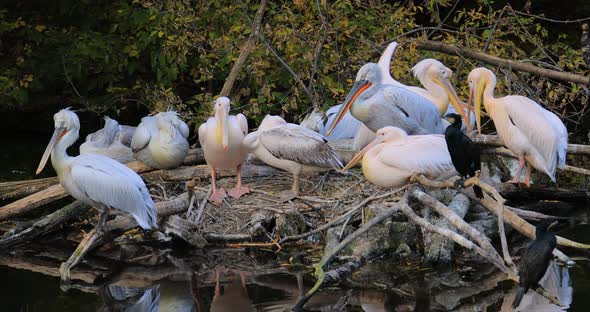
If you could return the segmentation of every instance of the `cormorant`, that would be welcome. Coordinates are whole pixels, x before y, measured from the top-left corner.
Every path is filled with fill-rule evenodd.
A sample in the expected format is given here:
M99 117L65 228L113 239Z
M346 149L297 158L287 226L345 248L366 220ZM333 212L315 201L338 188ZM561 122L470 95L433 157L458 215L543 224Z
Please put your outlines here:
M452 123L445 129L445 138L452 162L455 168L462 178L471 177L475 176L476 171L481 170L480 151L470 139L461 130L462 121L460 115L453 113L445 115L445 119ZM474 184L473 188L475 195L479 198L483 198L483 190L478 186Z
M556 245L556 236L547 230L558 222L550 219L539 222L536 228L535 240L529 245L521 259L519 274L519 289L512 304L513 308L518 307L524 295L531 288L535 289L538 287L538 283L544 275L549 265L552 258L552 252Z

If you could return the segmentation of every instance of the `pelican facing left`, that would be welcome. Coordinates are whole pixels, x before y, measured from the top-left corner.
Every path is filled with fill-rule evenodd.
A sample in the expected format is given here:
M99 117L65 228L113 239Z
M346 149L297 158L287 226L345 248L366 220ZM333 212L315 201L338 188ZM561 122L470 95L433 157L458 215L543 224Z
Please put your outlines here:
M85 154L75 157L67 156L67 148L76 142L79 137L80 122L77 115L66 107L54 115L55 130L43 155L36 173L39 174L45 166L49 157L58 177L61 184L70 195L83 202L98 209L100 213L100 218L96 228L98 232L103 232L109 209L117 209L131 215L142 229L149 229L157 227L157 215L155 207L145 184L139 175L124 165L106 156L95 154Z

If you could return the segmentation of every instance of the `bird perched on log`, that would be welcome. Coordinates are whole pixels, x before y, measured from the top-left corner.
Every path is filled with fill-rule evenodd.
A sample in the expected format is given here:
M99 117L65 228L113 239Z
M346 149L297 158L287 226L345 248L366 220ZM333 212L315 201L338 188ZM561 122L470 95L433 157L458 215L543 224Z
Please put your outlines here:
M527 248L521 260L519 271L519 288L512 305L515 310L518 307L523 297L530 288L535 289L539 286L538 283L544 275L549 265L552 258L552 253L556 245L556 238L554 234L549 232L549 228L557 224L557 221L547 219L540 222L536 227L535 239Z
M136 128L130 126L120 125L117 121L106 116L104 116L105 123L104 128L88 135L85 142L79 148L80 154L100 154L108 157L123 163L127 163L132 161L135 159L131 148L131 141Z
M293 174L293 182L291 194L284 194L290 196L298 195L299 185L299 177L305 166L340 169L342 166L339 156L329 144L325 137L313 131L299 125L288 123L279 116L266 115L256 132L251 133L246 136L243 144L247 147L248 151L268 165L285 170Z
M200 143L204 153L205 159L210 169L212 181L212 193L209 200L214 203L219 204L227 195L223 188L217 188L216 184L215 169L231 169L236 168L237 176L237 183L235 187L228 192L231 197L238 198L249 192L249 189L241 184L241 171L242 165L247 155L247 151L243 144L244 138L248 133L248 125L246 117L242 114L233 115L229 115L230 109L230 99L226 97L218 97L214 103L214 117L210 117L207 121L200 126L198 131Z
M190 148L187 138L189 134L189 129L185 122L183 122L173 110L167 112L161 112L153 116L144 117L138 126L132 138L131 145L135 158L140 161L153 168L162 169L171 169L181 165Z
M480 152L479 148L461 131L462 124L462 120L460 115L453 113L445 115L445 119L451 124L445 129L445 138L448 150L454 167L463 179L475 176L477 171L481 170ZM483 198L483 190L478 186L473 184L473 188L475 195L479 198Z
M71 196L100 210L100 217L97 227L97 232L103 232L109 209L116 209L129 214L134 218L138 225L144 229L149 229L157 227L157 215L155 207L145 184L139 175L126 166L108 157L97 154L84 154L74 157L67 155L67 148L76 142L79 136L80 123L76 114L68 109L63 109L54 115L55 130L45 151L36 172L38 174L44 169L50 155L52 164L58 176L60 183Z
M583 23L585 24L582 24L582 33L580 41L583 58L587 66L590 67L590 31L589 26L587 23Z

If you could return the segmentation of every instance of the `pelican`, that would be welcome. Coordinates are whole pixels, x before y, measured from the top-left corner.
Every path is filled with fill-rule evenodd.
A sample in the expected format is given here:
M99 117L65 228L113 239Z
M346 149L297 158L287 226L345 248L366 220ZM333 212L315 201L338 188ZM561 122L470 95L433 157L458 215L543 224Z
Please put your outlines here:
M246 149L242 144L244 138L248 133L248 126L246 117L242 114L234 116L229 116L230 106L230 100L226 97L218 97L214 103L215 116L210 118L200 126L198 131L200 144L203 150L206 161L210 169L212 181L212 193L209 199L213 202L219 204L227 195L223 188L216 188L215 169L231 169L236 168L237 176L237 183L235 187L229 191L229 195L236 199L249 192L249 189L241 184L241 171L242 165L247 155Z
M327 131L328 136L349 109L353 116L364 123L370 130L375 131L387 126L395 126L401 128L409 134L444 134L444 125L438 111L434 105L425 98L403 88L390 85L382 85L382 71L380 65L373 63L366 63L357 73L356 81L348 95L336 118Z
M400 87L406 88L407 86L399 82L392 77L390 72L390 68L391 60L398 45L398 43L394 41L389 44L384 51L381 56L377 64L381 67L382 71L382 84L388 84Z
M410 136L403 130L399 128L388 126L377 131L375 140L358 153L341 171L345 171L362 159L362 168L365 178L372 183L381 187L399 187L408 183L411 176L416 173L420 173L432 179L441 180L449 178L457 174L446 146L445 138L441 135L418 135Z
M88 154L90 153L103 155L123 163L127 163L132 161L135 159L130 146L131 144L131 140L135 131L135 127L119 125L117 121L106 116L104 116L105 125L102 129L88 135L85 142L79 148L80 154Z
M116 209L129 214L134 218L138 225L144 229L149 229L157 227L157 219L155 207L146 186L139 175L124 165L106 156L95 154L85 154L75 157L67 156L67 148L77 141L79 135L80 123L76 114L67 108L61 110L54 115L55 130L38 166L36 173L39 174L45 166L49 157L58 176L60 183L72 197L98 209L100 213L100 218L96 230L103 233L109 209Z
M335 118L342 105L342 103L329 108L325 114L323 112L314 110L304 118L304 120L299 124L304 127L324 135L329 141L341 139L350 139L354 137L361 127L362 123L355 118L348 111L346 114L338 125L330 134L329 136L326 136L326 131Z
M526 175L524 183L530 187L531 166L546 174L555 182L556 168L565 165L568 136L567 129L561 120L554 114L548 111L532 100L522 96L514 95L498 98L494 98L494 89L496 85L496 77L493 72L485 68L476 68L469 73L468 80L470 88L469 105L473 100L475 105L476 123L480 134L481 130L480 121L482 103L493 121L499 136L503 141L506 147L519 157L519 167L515 176L510 182L519 183L520 178L523 167L527 163Z
M176 112L172 111L161 112L153 116L144 117L138 126L132 139L131 145L135 158L140 161L153 168L162 169L170 169L179 166L183 161L190 148L187 138L189 134L189 128L178 116Z
M287 123L285 120L278 116L267 115L263 120L257 131L248 134L244 140L244 144L247 148L249 152L267 164L271 166L285 170L293 174L293 183L291 192L297 195L299 188L298 184L299 177L305 166L310 166L341 169L342 164L337 153L328 145L327 141L322 135L301 126L294 124Z

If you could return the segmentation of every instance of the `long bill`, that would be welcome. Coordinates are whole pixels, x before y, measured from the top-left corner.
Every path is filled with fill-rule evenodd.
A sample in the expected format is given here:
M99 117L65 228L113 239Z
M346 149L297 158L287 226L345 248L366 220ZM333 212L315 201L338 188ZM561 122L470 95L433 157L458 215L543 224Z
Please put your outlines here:
M463 104L456 93L451 83L448 79L441 79L441 85L447 94L451 103L456 111L460 114L465 123L468 130L471 130L470 113L469 105Z
M478 129L478 133L481 134L481 115L482 97L479 90L480 89L479 84L475 84L474 86L470 87L470 93L467 106L468 104L471 108L472 102L474 106L474 110L476 117L476 124Z
M366 153L372 148L378 144L383 142L383 138L379 136L375 139L369 144L354 156L348 163L341 171L343 173L347 171L348 169L352 167L361 160L365 153Z
M68 131L64 128L59 127L55 129L53 134L50 140L42 157L38 167L35 174L39 174L44 168L53 150L55 145L67 132Z
M339 122L343 119L345 115L350 109L360 94L370 87L373 84L366 80L360 80L355 82L351 90L347 96L343 104L338 112L336 117L330 126L325 135L327 138L335 128Z
M217 127L218 134L224 151L228 149L229 133L228 118L229 118L227 113L226 113L224 109L219 109L216 115Z

